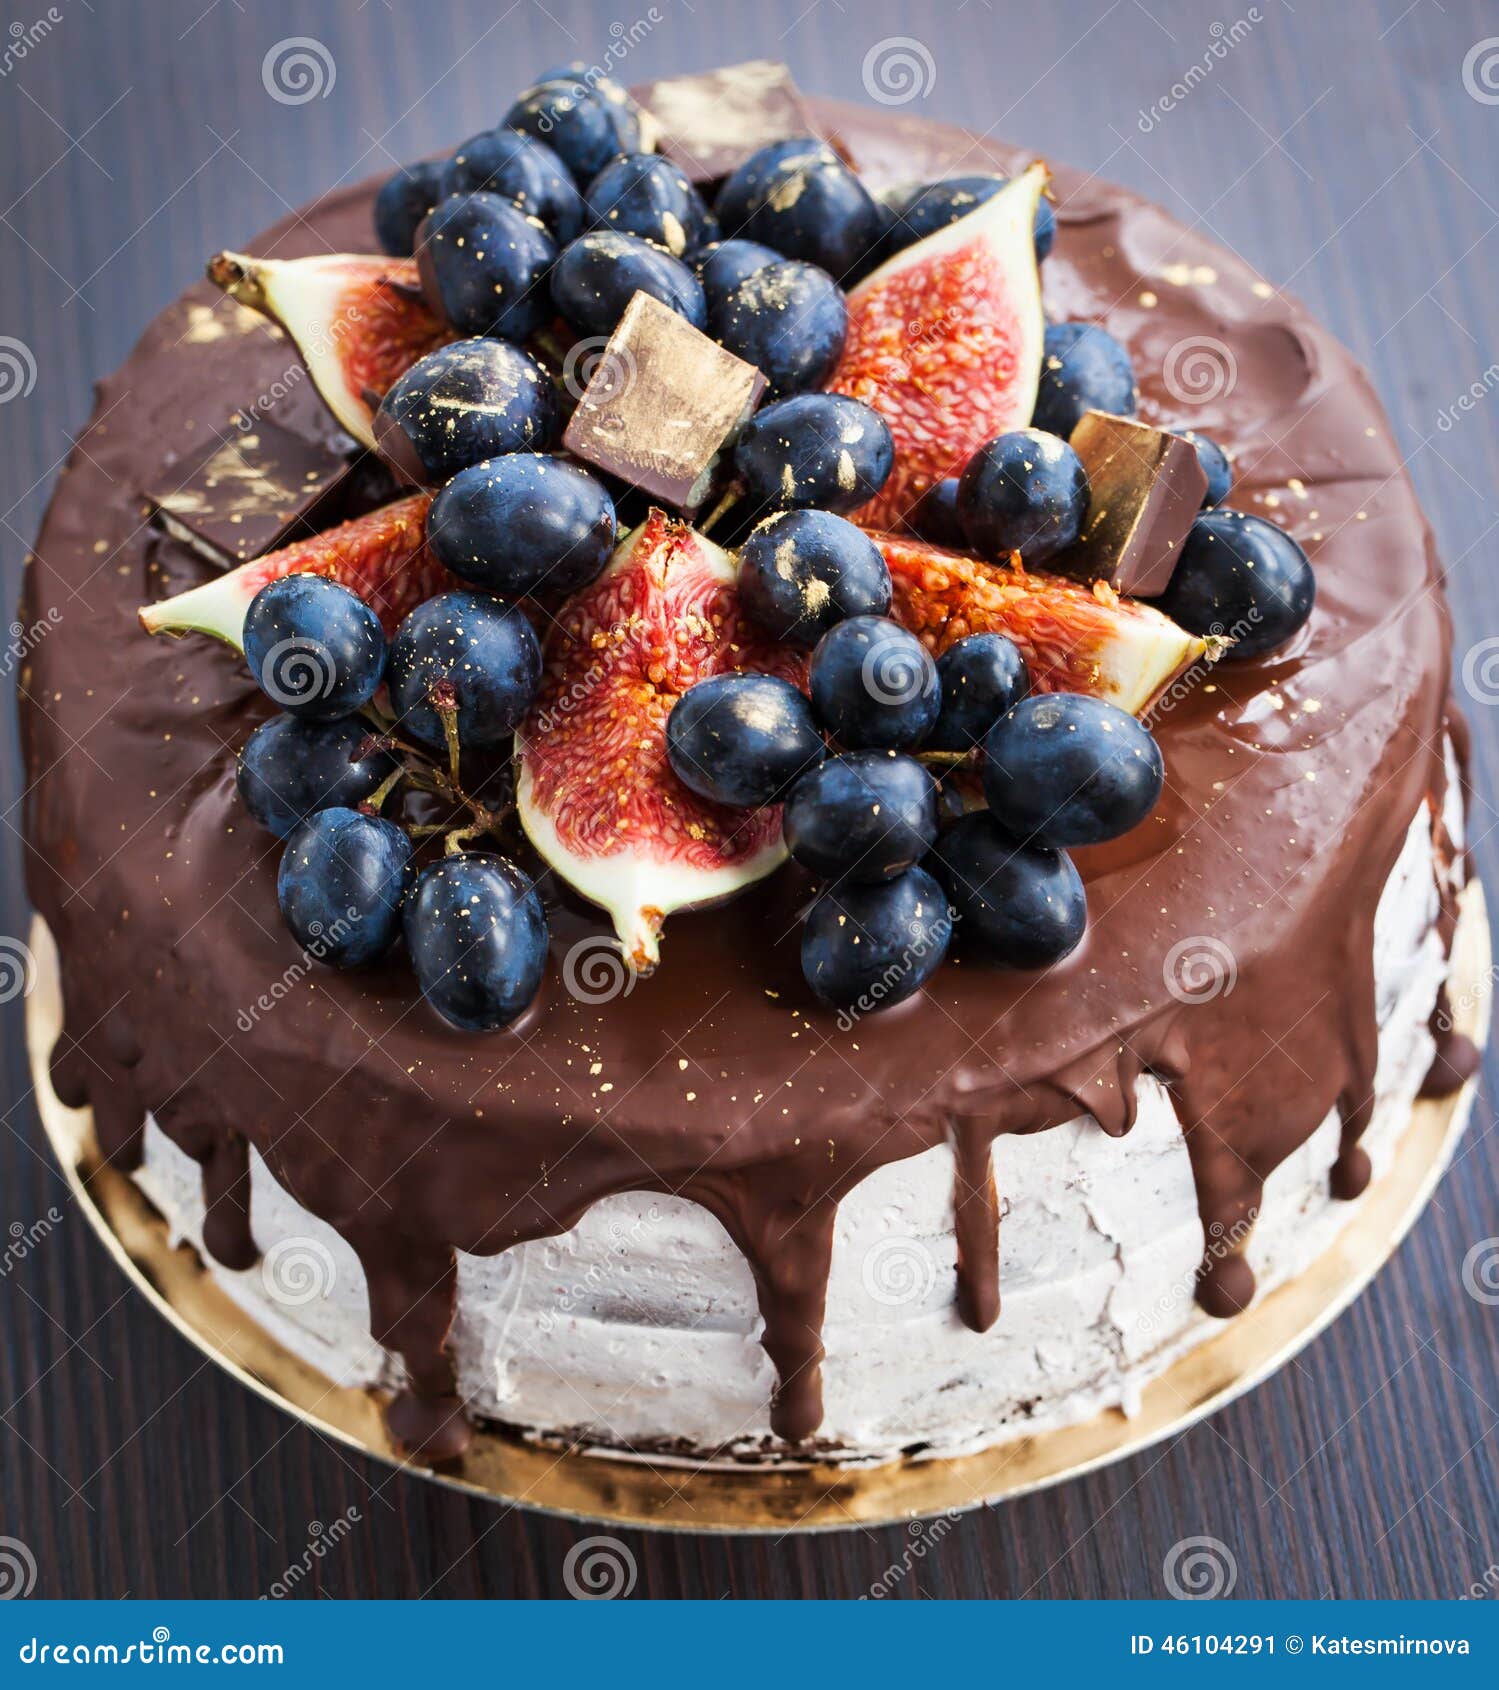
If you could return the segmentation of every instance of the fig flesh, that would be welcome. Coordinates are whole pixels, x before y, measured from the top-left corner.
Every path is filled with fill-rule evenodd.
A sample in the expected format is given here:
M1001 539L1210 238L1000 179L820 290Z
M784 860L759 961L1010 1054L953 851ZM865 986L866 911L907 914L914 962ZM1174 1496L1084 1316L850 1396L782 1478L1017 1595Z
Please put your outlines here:
M458 583L437 562L426 545L426 515L432 496L418 493L251 561L176 596L141 608L138 619L149 634L206 632L243 651L244 620L251 602L267 583L291 574L306 573L324 575L354 592L375 610L389 635L416 605Z
M207 277L237 302L264 315L282 327L295 344L319 392L342 428L366 447L374 447L373 414L385 392L419 359L453 336L422 299L415 262L400 258L341 254L285 260L258 258L225 250L209 261Z
M516 734L517 805L521 823L540 854L575 889L609 913L630 968L645 973L658 962L661 925L672 911L722 900L774 871L785 859L780 806L735 810L696 795L677 777L666 756L666 723L678 698L699 680L736 672L768 673L805 687L806 654L766 638L751 625L738 599L734 558L685 524L655 509L620 545L598 579L566 603L546 641L542 682L530 714Z
M1014 566L989 564L904 536L877 533L870 536L887 562L893 586L892 617L913 632L938 657L961 638L976 633L1000 633L1012 640L1024 658L1032 692L1073 692L1093 695L1138 715L1191 663L1217 658L1224 644L1193 635L1153 607L1059 577Z
M1045 327L1032 225L1048 177L1044 166L1036 163L967 215L897 253L849 293L849 330L843 354L828 386L869 405L884 417L895 440L895 468L880 494L857 513L864 525L888 530L903 525L929 487L958 473L983 442L1030 424L1038 386Z

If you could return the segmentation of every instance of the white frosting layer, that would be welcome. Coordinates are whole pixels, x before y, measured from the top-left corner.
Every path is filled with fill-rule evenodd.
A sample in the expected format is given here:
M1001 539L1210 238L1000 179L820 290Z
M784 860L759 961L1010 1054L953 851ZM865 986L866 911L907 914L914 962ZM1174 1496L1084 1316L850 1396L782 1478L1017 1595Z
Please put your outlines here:
M1132 1403L1170 1361L1219 1328L1192 1300L1204 1238L1180 1125L1164 1088L1143 1079L1134 1130L1112 1140L1087 1116L1050 1132L997 1140L994 1163L1001 1202L1001 1319L985 1335L967 1329L954 1311L953 1164L945 1146L876 1171L844 1201L839 1217L825 1323L825 1417L820 1437L846 1459L879 1462L909 1451L949 1457ZM748 1452L768 1446L773 1371L758 1341L761 1324L749 1269L717 1221L698 1206L672 1197L626 1194L600 1201L567 1236L520 1246L497 1258L459 1257L457 1314L451 1341L461 1390L474 1411L535 1433L583 1438L611 1452ZM355 1254L332 1230L292 1200L252 1151L252 1226L266 1258L247 1273L212 1268L228 1292L277 1337L340 1384L392 1385L401 1364L369 1338L365 1279ZM1374 1120L1364 1141L1380 1176L1434 1052L1427 1023L1443 973L1429 816L1421 811L1382 897L1374 930L1381 1034ZM1328 1176L1340 1134L1335 1114L1271 1176L1247 1253L1263 1294L1302 1270L1328 1245L1356 1208L1328 1196ZM200 1170L150 1122L139 1182L179 1236L201 1244ZM1448 828L1457 835L1461 809L1454 799Z

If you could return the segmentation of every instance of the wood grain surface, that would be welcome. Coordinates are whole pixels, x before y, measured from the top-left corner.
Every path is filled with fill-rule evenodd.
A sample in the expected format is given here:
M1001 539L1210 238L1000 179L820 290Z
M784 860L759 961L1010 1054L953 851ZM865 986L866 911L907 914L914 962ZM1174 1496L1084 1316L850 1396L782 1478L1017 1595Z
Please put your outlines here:
M1450 571L1461 688L1475 731L1474 846L1491 886L1499 885L1499 629L1496 425L1499 421L1499 14L1480 0L1202 7L1192 0L904 5L836 0L623 4L234 0L13 0L0 39L0 552L9 606L58 466L90 408L90 381L118 365L148 317L180 291L212 249L241 240L322 189L446 147L497 119L530 72L579 56L635 81L747 57L784 57L805 87L852 98L880 98L1005 136L1143 190L1304 298L1367 363L1391 413ZM1194 1536L1222 1544L1234 1596L1423 1597L1499 1592L1499 1381L1499 1158L1491 1065L1466 1148L1410 1240L1366 1295L1293 1365L1232 1409L1150 1453L1063 1488L925 1531L885 1530L773 1541L620 1535L636 1596L970 1597L1167 1595L1166 1566ZM566 1596L568 1552L596 1531L467 1500L352 1457L233 1386L130 1294L67 1201L36 1128L22 1051L19 1001L3 1009L4 1130L0 1132L0 1537L26 1545L43 1596L256 1596L286 1583L315 1596ZM0 935L25 935L20 775L10 720L0 751ZM333 67L326 91L295 105L269 98L262 71L276 44L312 35Z

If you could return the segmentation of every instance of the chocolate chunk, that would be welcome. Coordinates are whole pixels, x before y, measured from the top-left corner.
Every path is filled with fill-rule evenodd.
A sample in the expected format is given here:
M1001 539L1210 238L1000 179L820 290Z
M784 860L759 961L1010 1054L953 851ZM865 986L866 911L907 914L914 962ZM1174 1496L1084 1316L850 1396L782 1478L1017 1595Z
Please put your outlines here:
M170 461L144 495L160 527L213 563L229 568L284 544L349 470L349 459L262 418L240 417L224 432L209 439L202 451Z
M1076 544L1051 562L1051 570L1084 581L1105 580L1120 593L1149 598L1165 591L1208 486L1194 447L1180 436L1098 410L1085 412L1069 439L1081 459L1089 479L1090 503L1082 532Z
M767 383L756 367L734 356L647 293L635 293L598 362L564 434L563 445L576 456L677 509L695 509L707 496L718 451L732 431L753 411Z
M729 173L760 147L777 140L820 133L807 104L785 65L772 60L754 60L699 74L659 81L639 90L641 101L658 126L658 149L680 167L694 183L712 181Z

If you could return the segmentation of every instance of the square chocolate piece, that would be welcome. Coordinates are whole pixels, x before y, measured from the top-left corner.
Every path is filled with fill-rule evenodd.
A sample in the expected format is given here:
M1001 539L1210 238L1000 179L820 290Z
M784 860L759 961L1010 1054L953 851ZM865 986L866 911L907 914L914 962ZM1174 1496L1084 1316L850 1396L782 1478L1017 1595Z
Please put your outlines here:
M817 134L809 107L784 64L769 60L754 60L694 75L658 81L640 90L640 100L658 127L657 147L696 183L710 182L729 173L760 147L777 140Z
M576 456L678 510L694 510L707 497L718 452L731 432L752 412L767 384L760 370L724 349L649 294L635 293L596 366L563 437L563 445Z
M211 562L227 568L259 556L283 543L349 470L349 459L264 419L239 416L231 427L208 440L202 450L171 461L144 494L160 527Z
M1164 592L1207 491L1207 481L1193 445L1179 436L1130 419L1088 410L1074 429L1069 441L1083 463L1089 479L1090 501L1082 532L1075 545L1048 564L1053 571L1087 582L1104 580L1122 594L1151 598Z

